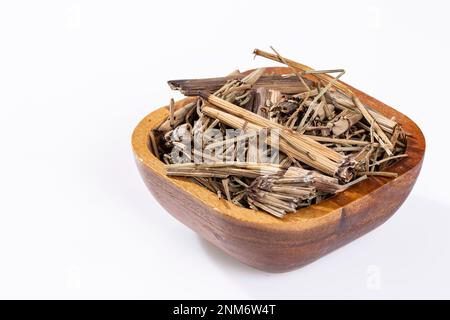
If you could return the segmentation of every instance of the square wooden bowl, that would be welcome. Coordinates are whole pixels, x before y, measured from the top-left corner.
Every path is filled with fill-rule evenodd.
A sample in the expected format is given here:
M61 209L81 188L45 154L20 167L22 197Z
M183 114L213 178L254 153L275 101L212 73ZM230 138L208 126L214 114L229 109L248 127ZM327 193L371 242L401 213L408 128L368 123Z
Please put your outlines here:
M305 265L365 234L380 225L393 215L408 196L420 172L425 150L425 139L419 127L405 115L352 87L343 83L357 95L363 103L377 110L388 117L394 117L409 135L406 152L409 156L396 163L387 170L398 173L398 178L371 177L330 198L315 205L300 209L295 213L288 214L285 218L279 219L263 212L243 208L232 204L186 178L166 176L163 162L156 158L149 149L149 132L165 120L169 114L168 107L162 107L146 116L136 127L132 136L132 145L139 171L146 185L153 195L170 214L209 241L243 263L268 272L286 272ZM266 73L286 74L292 72L287 68L266 68ZM176 108L180 108L195 98L186 98L176 103Z

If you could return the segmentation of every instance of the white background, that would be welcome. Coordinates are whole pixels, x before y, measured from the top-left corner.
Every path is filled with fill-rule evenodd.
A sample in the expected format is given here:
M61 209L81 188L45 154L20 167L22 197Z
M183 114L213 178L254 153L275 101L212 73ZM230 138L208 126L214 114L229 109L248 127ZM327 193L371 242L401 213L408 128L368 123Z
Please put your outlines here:
M0 1L0 298L368 298L450 298L450 211L448 161L449 112L448 75L450 70L449 1L207 1L173 1ZM235 70L275 64L260 58L253 60L252 51L255 47L267 50L271 44L284 55L318 69L342 67L347 70L344 80L408 115L420 125L427 139L427 153L422 173L410 197L393 218L378 229L300 270L283 274L268 274L243 265L217 250L174 219L159 206L146 189L135 167L130 141L133 128L143 116L179 95L168 88L165 81L176 78L220 76Z

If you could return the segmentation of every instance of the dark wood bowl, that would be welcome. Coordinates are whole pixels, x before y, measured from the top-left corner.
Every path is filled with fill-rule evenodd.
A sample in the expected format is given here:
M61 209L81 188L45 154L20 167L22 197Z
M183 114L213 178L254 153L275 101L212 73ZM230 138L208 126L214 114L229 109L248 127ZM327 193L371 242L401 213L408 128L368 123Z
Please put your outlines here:
M425 139L419 127L405 115L352 87L344 84L358 96L361 101L389 117L393 116L411 136L408 140L407 151L408 157L396 163L387 170L398 173L398 178L370 177L345 191L315 205L300 209L295 213L288 214L285 218L279 219L263 212L239 207L218 198L215 194L184 178L166 176L164 164L149 151L149 132L165 120L169 113L168 107L162 107L146 116L136 127L132 136L132 145L139 171L146 185L153 195L170 214L209 241L243 263L268 272L286 272L305 265L365 234L381 224L394 214L408 196L419 174L423 160L425 148ZM290 73L289 68L267 68L266 73ZM193 98L187 98L175 103L178 108L193 100Z

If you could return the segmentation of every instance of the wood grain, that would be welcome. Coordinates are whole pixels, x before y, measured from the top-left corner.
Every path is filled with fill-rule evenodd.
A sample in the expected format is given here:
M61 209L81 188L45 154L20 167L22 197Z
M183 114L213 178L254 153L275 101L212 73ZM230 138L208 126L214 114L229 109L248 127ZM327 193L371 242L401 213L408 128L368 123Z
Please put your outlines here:
M149 151L149 131L159 125L169 114L167 107L160 108L146 116L137 126L132 135L132 145L139 171L146 185L153 195L170 214L209 241L243 263L268 272L285 272L301 267L350 242L380 225L393 215L410 193L420 171L425 151L425 139L419 127L405 115L352 87L341 82L357 95L362 102L389 117L395 116L396 119L410 135L406 152L409 156L387 170L398 173L398 178L372 177L316 205L300 209L282 219L278 219L263 212L239 207L219 198L214 194L185 178L166 176L163 163ZM277 74L289 73L288 67L267 68L266 73ZM176 103L174 108L179 108L195 98L187 98Z

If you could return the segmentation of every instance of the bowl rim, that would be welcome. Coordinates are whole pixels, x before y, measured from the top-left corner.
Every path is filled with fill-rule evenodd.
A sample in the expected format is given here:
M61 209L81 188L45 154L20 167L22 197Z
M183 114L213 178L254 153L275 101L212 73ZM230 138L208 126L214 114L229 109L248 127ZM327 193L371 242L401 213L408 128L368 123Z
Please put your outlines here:
M425 139L419 127L407 116L344 82L339 81L353 92L363 103L390 117L394 117L410 135L406 149L407 157L388 168L388 171L398 173L398 177L392 178L373 176L317 204L298 209L295 213L290 213L282 219L277 218L262 211L239 207L223 199L218 199L217 195L184 177L170 177L165 174L164 163L157 158L149 149L149 132L165 120L169 114L168 106L161 107L150 113L139 122L132 134L132 148L137 162L149 170L158 175L168 182L176 186L180 191L188 194L214 211L217 215L237 222L271 228L276 227L292 231L305 230L317 227L340 218L343 208L353 202L367 197L374 191L404 178L407 173L422 163L425 151ZM275 74L292 73L288 67L269 67L265 69L267 74ZM188 97L175 102L175 108L179 108L196 99L196 97ZM249 69L246 73L253 71Z

